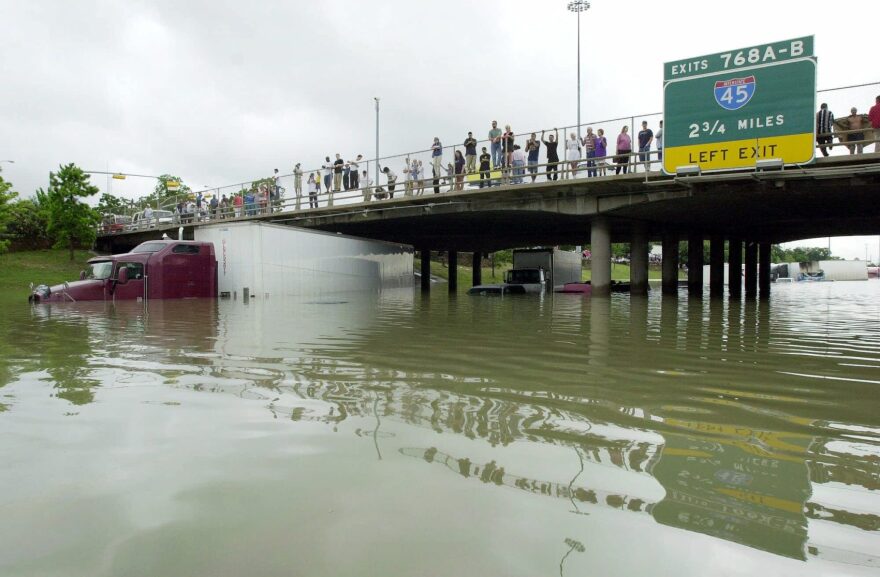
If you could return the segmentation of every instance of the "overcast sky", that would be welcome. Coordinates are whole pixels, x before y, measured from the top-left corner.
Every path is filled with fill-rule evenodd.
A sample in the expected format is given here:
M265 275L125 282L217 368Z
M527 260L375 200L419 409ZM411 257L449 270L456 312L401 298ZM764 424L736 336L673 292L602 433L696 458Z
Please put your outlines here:
M24 196L47 184L49 171L71 161L87 170L179 175L196 190L268 176L275 167L288 174L296 161L314 168L329 154L375 156L374 96L381 97L381 155L429 147L435 134L446 144L463 141L469 129L484 139L492 118L521 132L576 123L577 17L566 10L566 0L501 0L418 2L407 0L308 2L161 0L0 0L0 158L16 161L3 164L3 174ZM662 111L663 62L813 34L818 62L818 88L825 89L878 81L875 59L850 26L831 22L872 23L880 20L880 2L867 0L828 5L793 1L741 0L737 2L596 0L582 17L582 119L616 135L622 122L599 121ZM853 105L866 113L880 86L821 94L839 117ZM833 240L834 253L851 258L878 257L878 236ZM113 194L133 199L152 190L153 181L130 179L111 183ZM104 191L108 181L97 176L94 182Z

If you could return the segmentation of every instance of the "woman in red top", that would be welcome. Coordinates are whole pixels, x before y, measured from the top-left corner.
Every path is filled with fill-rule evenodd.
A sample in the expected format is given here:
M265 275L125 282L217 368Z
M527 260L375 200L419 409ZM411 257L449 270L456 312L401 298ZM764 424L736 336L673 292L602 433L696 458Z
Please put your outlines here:
M628 133L629 127L625 124L617 138L616 149L617 156L614 158L617 165L615 169L615 174L620 174L622 168L624 174L627 174L628 170L628 165L630 158L630 154L632 151L632 140Z

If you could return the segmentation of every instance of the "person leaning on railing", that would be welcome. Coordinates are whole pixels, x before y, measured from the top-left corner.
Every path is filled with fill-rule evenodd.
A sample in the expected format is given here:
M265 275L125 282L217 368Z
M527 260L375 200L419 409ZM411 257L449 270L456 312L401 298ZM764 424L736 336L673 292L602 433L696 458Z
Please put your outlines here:
M632 140L628 133L629 129L628 125L623 125L621 133L617 136L615 161L616 165L615 174L620 174L622 168L623 173L627 175L629 161L632 150Z
M880 94L875 99L875 103L869 110L868 118L873 131L874 147L874 152L880 152Z
M816 122L817 144L823 156L829 156L828 149L833 149L833 137L832 132L835 120L833 114L828 108L827 103L822 103L819 110L816 114Z

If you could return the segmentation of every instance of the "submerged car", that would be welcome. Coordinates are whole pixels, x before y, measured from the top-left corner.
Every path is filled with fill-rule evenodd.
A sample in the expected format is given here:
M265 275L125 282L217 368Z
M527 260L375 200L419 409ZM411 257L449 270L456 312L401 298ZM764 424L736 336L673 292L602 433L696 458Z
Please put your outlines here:
M524 286L515 284L494 284L490 285L478 285L469 289L467 294L472 295L486 296L489 295L498 295L527 294L527 291Z

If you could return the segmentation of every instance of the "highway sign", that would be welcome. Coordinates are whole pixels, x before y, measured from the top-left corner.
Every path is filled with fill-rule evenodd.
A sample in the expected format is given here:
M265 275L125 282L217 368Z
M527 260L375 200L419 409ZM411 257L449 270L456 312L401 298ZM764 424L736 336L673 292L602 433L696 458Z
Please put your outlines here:
M704 171L755 167L758 159L781 158L785 164L804 164L814 161L815 128L814 123L816 71L812 37L808 37L665 64L663 171L673 175L678 167L696 164Z

